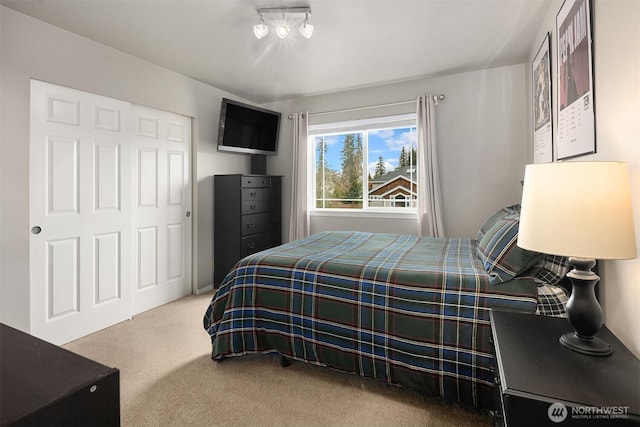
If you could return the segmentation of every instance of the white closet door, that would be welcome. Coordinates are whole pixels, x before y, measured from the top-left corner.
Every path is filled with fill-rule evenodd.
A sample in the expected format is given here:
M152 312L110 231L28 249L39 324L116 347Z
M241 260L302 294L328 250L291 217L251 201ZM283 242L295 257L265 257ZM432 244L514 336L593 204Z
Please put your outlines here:
M31 81L30 165L30 285L31 303L30 307L31 333L50 342L62 344L130 318L132 311L132 241L131 218L132 214L130 130L127 125L131 107L128 103L38 81Z
M191 118L133 105L134 134L133 138L134 154L133 177L134 204L133 213L134 245L134 315L141 312L176 299L191 293L191 181L190 176Z

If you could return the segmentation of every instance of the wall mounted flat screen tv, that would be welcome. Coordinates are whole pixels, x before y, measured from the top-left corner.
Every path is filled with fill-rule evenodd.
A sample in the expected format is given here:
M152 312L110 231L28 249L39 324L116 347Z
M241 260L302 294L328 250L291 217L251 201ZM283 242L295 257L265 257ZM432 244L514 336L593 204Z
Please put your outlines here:
M265 155L276 154L281 113L249 105L239 102L222 98L218 138L218 150L231 152L251 154L261 154Z

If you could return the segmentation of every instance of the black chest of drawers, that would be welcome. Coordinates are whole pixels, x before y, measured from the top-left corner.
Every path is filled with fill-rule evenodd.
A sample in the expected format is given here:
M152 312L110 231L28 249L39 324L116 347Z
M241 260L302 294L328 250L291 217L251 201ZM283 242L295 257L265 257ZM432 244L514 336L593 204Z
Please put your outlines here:
M281 193L282 177L278 176L258 175L214 175L214 283L217 287L238 260L253 253L282 244Z

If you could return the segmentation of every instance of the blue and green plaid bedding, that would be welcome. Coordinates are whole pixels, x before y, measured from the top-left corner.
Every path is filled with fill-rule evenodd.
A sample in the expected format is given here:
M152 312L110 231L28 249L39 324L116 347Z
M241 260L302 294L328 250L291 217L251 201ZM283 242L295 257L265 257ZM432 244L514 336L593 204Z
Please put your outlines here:
M356 232L325 232L249 256L241 260L226 277L214 296L204 316L204 326L212 340L212 357L216 360L245 354L277 352L289 358L325 366L409 387L430 395L437 395L480 407L493 407L489 307L532 313L536 311L536 284L531 280L514 280L496 285L489 285L489 278L476 254L477 241L465 239L420 238L413 236Z

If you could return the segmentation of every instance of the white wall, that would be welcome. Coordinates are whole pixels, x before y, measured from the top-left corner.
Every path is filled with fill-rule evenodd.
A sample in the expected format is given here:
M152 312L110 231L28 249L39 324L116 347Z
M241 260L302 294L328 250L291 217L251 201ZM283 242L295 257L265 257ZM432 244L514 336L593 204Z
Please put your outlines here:
M525 65L516 65L507 67L416 80L331 94L307 97L287 102L270 104L266 107L282 111L284 117L295 111L319 112L412 100L424 93L445 94L446 98L437 108L437 132L439 163L442 190L445 234L450 237L476 237L479 226L491 213L504 206L518 202L521 197L521 185L527 154L528 123L526 113L527 98ZM370 219L363 217L349 220L342 217L314 215L312 219L312 230L357 228L371 231L415 233L416 228L414 219ZM271 173L284 175L285 224L288 224L288 206L291 190L292 123L285 119L282 128L278 156L269 160L269 169ZM320 116L310 115L310 123L346 120L415 111L415 104L405 106Z
M213 182L211 175L219 173L243 173L249 171L249 157L241 155L218 153L216 149L217 127L221 97L238 98L225 92L37 20L0 6L0 58L1 122L0 192L2 199L0 214L1 249L0 256L0 320L24 330L29 328L29 79L33 78L142 105L193 117L193 150L195 181L194 227L197 250L194 254L198 267L194 274L199 290L213 283Z
M604 160L627 161L630 168L636 238L636 244L640 250L640 28L640 2L635 0L592 1L593 12L593 55L595 83L594 93L596 122L596 154L579 157L575 161ZM605 323L636 356L640 357L640 311L637 306L640 301L640 257L634 260L616 261L606 261L601 269L600 297L605 315ZM551 33L552 67L556 65L556 15L562 5L563 0L554 0L549 8L545 22L530 53L531 62L547 31ZM554 134L556 136L557 80L552 69L553 106L554 110ZM529 92L531 87L530 69L527 81ZM529 139L529 154L533 142Z

